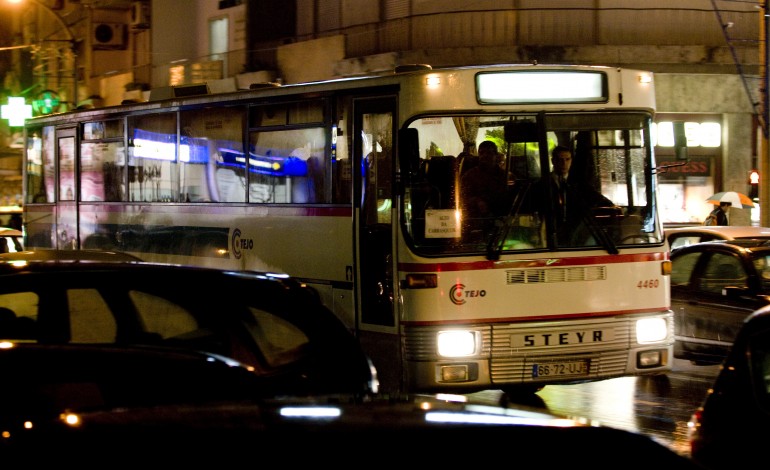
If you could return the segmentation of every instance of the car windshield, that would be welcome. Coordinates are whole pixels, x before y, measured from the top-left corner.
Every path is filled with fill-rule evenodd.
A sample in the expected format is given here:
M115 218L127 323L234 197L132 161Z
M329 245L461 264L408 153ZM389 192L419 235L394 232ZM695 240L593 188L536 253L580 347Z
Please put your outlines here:
M644 114L566 114L557 114L430 117L416 120L409 125L419 132L420 161L413 164L414 172L406 178L403 225L415 250L426 255L596 247L612 251L618 247L664 242L657 222L651 182L644 172L650 165L650 140L645 131L649 117ZM562 174L558 193L550 189L551 179ZM565 151L554 164L552 153L562 145Z

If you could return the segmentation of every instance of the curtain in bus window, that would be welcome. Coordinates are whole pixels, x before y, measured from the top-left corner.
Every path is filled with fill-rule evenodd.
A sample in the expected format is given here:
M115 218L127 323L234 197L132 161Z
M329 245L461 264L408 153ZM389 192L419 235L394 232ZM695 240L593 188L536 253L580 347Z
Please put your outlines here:
M53 157L54 153L53 126L44 128L29 129L27 134L26 149L26 189L25 202L32 203L38 203L53 202L54 180L54 162Z
M179 181L179 170L177 164L177 129L175 112L162 114L131 117L129 122L128 192L130 201L151 202L175 202L180 200Z
M45 194L48 202L54 202L55 200L56 179L55 166L55 131L54 127L47 127L43 129L43 173Z
M454 117L452 118L459 136L463 143L463 147L462 152L466 152L474 155L477 153L476 144L477 135L479 127L479 117L470 116L468 117Z
M325 151L326 147L326 134L323 127L315 127L287 130L250 132L248 164L249 172L249 203L325 203L326 167ZM242 155L234 152L225 156L225 161L236 164L245 160Z
M81 187L81 200L86 202L91 201L121 201L125 190L124 186L123 173L125 166L125 151L123 142L84 142L81 146L81 165L80 169Z
M180 127L181 131L179 152L180 190L183 200L189 202L246 202L246 181L243 134L246 107L229 107L227 108L211 108L180 112Z
M75 174L75 137L63 137L58 140L59 174L59 200L66 201L74 201L76 197Z

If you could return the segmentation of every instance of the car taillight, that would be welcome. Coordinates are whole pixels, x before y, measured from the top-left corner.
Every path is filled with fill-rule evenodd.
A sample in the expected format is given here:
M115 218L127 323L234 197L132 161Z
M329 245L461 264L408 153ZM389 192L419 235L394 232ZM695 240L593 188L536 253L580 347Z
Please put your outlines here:
M703 413L703 408L699 407L692 415L688 423L687 422L688 430L688 440L690 444L690 449L691 455L695 452L697 452L697 447L699 444L697 436L702 419Z

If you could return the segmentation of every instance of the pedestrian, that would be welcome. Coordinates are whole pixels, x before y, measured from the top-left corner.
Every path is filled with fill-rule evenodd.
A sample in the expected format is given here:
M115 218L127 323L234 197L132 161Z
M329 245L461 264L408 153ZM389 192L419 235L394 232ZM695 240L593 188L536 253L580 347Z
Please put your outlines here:
M730 208L732 204L729 202L721 202L707 217L702 225L711 226L725 226L729 225L728 214Z

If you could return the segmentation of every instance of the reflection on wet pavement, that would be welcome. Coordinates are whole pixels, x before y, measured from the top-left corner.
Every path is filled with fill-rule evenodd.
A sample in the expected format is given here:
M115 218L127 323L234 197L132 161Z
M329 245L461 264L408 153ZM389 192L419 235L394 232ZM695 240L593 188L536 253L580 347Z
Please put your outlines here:
M533 406L542 407L555 414L589 419L603 425L645 434L682 455L689 457L690 448L687 438L687 424L692 414L702 402L716 375L720 366L692 366L682 361L677 361L672 372L667 375L650 377L626 377L579 384L561 385L549 385L535 395L526 399L516 398L515 402ZM475 399L488 403L505 404L507 397L498 389L469 394Z

